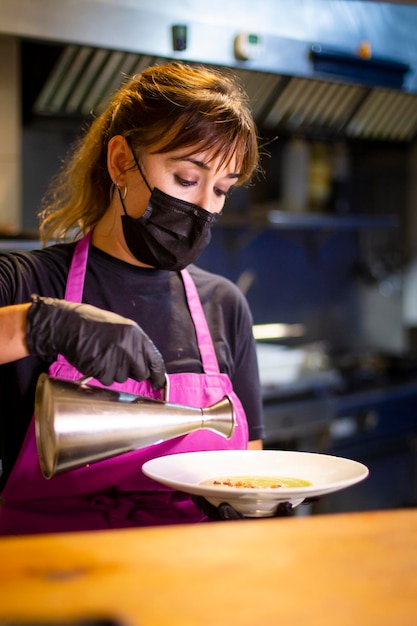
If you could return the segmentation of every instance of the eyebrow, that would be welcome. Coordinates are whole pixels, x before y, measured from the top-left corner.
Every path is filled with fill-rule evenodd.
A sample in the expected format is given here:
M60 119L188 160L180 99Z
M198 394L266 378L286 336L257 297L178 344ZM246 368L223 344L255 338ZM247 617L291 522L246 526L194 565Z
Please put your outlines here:
M211 170L210 166L206 163L197 159L195 159L191 157L171 157L172 162L173 161L186 161L191 163L204 170L209 171ZM242 175L239 173L231 173L226 176L226 178L237 179Z

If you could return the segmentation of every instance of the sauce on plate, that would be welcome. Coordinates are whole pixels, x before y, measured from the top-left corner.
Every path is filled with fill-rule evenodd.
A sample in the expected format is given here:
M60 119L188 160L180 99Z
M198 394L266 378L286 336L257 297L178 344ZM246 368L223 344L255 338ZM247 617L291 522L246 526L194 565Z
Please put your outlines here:
M311 486L312 483L303 479L291 477L239 476L224 476L204 480L199 483L202 485L221 487L248 488L249 489L268 489L289 488L293 488Z

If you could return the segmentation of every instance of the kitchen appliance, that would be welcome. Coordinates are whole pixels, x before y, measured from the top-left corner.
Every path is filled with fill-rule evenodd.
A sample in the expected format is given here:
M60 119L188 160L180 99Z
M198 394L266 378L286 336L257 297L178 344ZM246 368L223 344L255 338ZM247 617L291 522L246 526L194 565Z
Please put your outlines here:
M20 53L24 120L35 119L51 126L59 119L66 125L73 119L77 128L84 119L88 119L123 81L123 77L140 72L150 65L176 59L231 69L245 86L258 126L269 130L271 135L297 132L301 137L306 132L340 138L404 141L413 141L417 131L417 87L415 35L416 8L384 2L364 2L310 0L290 3L284 0L264 1L255 15L252 0L236 0L228 3L226 13L221 3L147 2L120 2L108 0L97 11L97 0L82 0L82 10L74 12L74 0L61 0L58 4L45 0L37 0L38 15L48 14L48 20L34 20L31 12L26 7L28 0L1 0L0 34L24 42Z
M231 399L227 396L208 408L196 408L172 403L167 400L157 400L87 384L87 380L73 381L62 380L43 374L38 379L35 398L35 421L37 450L42 473L48 479L58 473L72 469L126 452L141 448L202 429L210 430L223 437L230 438L235 428L234 408Z

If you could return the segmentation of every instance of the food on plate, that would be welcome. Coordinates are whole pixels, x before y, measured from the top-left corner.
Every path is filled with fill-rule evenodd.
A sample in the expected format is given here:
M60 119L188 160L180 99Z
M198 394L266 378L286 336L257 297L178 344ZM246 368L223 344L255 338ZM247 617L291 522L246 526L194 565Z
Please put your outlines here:
M277 477L255 476L226 476L207 479L200 482L201 485L206 485L211 486L256 489L267 489L290 488L311 486L312 483L304 479L289 477Z

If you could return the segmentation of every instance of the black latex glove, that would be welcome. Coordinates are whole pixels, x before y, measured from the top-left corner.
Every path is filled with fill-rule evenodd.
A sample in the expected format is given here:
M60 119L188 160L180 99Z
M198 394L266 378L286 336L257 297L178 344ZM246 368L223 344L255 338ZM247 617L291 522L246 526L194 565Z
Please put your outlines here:
M128 377L141 381L149 378L154 388L159 389L163 387L165 382L165 366L161 355L151 340L139 326L131 320L87 304L74 303L52 298L46 298L34 295L28 312L26 336L29 353L53 362L60 353L85 376L96 378L103 384L108 386L115 382L124 382Z
M245 517L232 506L226 502L222 503L217 507L213 505L201 496L192 496L192 500L197 507L212 521L231 520L235 520L256 519L254 518ZM278 505L276 512L273 517L282 517L291 516L293 512L293 508L290 502L283 502Z

